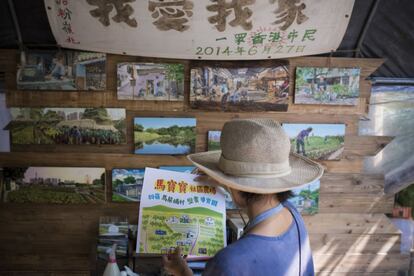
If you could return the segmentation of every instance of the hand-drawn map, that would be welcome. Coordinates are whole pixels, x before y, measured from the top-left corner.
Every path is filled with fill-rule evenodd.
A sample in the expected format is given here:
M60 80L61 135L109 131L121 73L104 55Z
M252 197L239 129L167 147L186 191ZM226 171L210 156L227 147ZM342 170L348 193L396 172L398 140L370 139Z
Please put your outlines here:
M225 236L225 198L220 189L210 185L196 182L197 175L150 168L146 168L140 206L139 217L137 247L137 253L166 253L178 246L182 248L184 254L191 256L212 256L226 245Z

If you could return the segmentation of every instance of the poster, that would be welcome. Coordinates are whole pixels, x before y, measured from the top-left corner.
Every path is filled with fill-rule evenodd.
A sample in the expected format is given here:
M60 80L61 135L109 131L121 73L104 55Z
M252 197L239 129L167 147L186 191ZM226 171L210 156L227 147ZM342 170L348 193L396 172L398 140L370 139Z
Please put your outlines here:
M294 205L299 212L303 215L313 215L319 212L319 204L320 184L320 180L315 181L310 183L294 189L292 191L293 197L287 200Z
M170 247L182 246L183 253L192 256L212 256L226 245L225 230L225 203L224 194L215 187L195 181L196 175L150 168L146 168L140 205L138 229L137 248L137 253L167 253Z
M151 0L147 1L131 0L112 1L108 0L45 0L45 6L51 28L57 43L63 47L77 49L120 54L157 57L189 59L237 60L279 58L326 53L337 49L346 31L354 4L354 0L297 0L293 1L279 0L164 0Z

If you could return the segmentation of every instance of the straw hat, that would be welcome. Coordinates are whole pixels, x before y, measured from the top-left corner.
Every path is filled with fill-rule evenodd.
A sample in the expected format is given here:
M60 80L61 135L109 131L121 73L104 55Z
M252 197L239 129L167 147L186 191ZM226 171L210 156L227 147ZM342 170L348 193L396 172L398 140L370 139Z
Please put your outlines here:
M242 191L262 194L277 193L293 189L312 182L320 178L324 170L321 165L303 156L290 152L291 144L288 136L279 123L271 119L237 119L225 123L220 138L221 151L213 151L191 154L187 156L190 161L201 170L224 186Z

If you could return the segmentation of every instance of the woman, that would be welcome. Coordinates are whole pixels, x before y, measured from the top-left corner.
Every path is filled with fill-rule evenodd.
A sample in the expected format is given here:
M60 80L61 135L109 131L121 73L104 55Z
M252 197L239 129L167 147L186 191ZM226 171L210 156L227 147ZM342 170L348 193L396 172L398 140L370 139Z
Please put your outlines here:
M290 194L290 190L314 181L321 177L323 172L322 166L304 157L290 152L291 147L289 138L278 122L268 119L247 119L227 122L223 128L220 142L222 151L214 151L194 154L187 156L198 168L215 181L229 190L235 203L240 207L245 209L249 217L249 222L245 228L243 237L239 240L218 252L207 264L204 275L314 275L312 256L307 232L303 221L300 215L294 207L286 201ZM164 256L163 261L165 270L174 275L193 275L185 260L181 256L181 251L178 247L175 254L168 257Z

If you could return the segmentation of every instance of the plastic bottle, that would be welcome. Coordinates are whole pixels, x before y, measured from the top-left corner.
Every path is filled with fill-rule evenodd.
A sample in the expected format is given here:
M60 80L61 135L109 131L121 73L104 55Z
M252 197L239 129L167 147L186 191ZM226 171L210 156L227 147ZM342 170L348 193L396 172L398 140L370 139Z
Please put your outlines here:
M108 263L103 274L103 276L120 276L120 270L117 264L116 257L116 244L114 244L110 250L109 254L109 258Z

